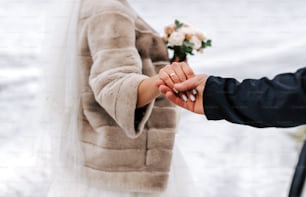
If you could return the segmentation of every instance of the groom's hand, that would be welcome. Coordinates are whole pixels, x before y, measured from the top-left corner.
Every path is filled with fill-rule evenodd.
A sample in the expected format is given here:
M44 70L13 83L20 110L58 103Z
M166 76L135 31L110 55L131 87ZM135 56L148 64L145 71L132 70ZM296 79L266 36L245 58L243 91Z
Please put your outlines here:
M208 76L209 75L203 74L200 74L196 75L191 78L180 83L176 83L174 86L174 87L177 91L182 92L190 90L195 89L199 92L203 92L203 91L205 87Z
M200 114L204 114L203 101L203 92L207 78L207 75L201 74L202 75L197 75L181 83L173 85L179 91L185 91L190 89L195 89L197 90L197 94L195 96L195 100L193 101L189 100L189 99L185 102L182 98L172 91L172 89L167 86L161 81L158 82L160 92L164 94L165 94L166 98L172 102L173 103L192 112Z

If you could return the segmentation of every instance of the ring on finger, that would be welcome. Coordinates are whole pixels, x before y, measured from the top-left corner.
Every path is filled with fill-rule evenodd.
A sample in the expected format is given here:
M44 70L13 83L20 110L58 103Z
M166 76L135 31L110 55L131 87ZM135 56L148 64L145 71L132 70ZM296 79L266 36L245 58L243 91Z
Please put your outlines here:
M172 74L171 72L169 76L171 77L176 75L174 72Z

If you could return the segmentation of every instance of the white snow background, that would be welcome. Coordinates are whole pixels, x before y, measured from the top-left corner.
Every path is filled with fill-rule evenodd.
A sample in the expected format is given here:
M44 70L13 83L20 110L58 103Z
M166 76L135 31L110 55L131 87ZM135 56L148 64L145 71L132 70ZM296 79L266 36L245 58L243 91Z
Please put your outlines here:
M272 77L279 73L286 72L294 72L299 68L306 65L306 0L235 0L231 1L217 0L170 0L166 1L158 0L151 1L137 0L130 0L130 2L143 18L157 30L162 36L164 26L169 24L178 19L202 30L213 42L213 47L205 50L203 54L197 54L187 59L196 72L205 72L209 74L230 77L235 77L240 80L246 78ZM260 129L232 124L225 121L207 121L205 117L182 110L177 143L185 158L196 184L196 188L200 191L203 197L283 197L287 196L292 176L301 146L292 136L299 128L281 129L272 128ZM42 166L37 166L34 157L34 144L37 133L36 125L29 121L37 105L38 81L40 74L38 61L43 35L44 19L43 14L49 0L0 0L0 197L45 197L49 182L48 173Z

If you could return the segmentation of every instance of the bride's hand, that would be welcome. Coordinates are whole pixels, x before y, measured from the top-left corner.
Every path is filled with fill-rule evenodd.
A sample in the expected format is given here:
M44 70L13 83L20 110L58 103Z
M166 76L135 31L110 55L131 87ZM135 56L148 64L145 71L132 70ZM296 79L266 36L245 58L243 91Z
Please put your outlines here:
M196 89L193 89L182 91L181 92L174 88L175 84L183 82L195 76L194 72L186 62L175 62L171 64L166 66L159 71L159 75L160 79L157 84L158 88L159 86L164 85L171 89L171 90L185 102L189 101L187 100L195 101L195 97L197 93Z

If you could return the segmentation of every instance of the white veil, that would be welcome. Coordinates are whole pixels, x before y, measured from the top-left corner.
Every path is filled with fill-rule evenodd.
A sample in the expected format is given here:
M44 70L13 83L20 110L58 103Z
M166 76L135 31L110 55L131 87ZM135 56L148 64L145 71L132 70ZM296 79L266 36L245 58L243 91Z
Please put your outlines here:
M82 158L79 136L80 132L80 105L79 78L77 51L77 28L79 9L81 0L51 0L46 12L45 35L42 49L42 59L41 63L42 73L40 101L41 106L39 115L41 126L38 147L38 158L43 164L42 168L51 167L51 181L57 175L62 176L62 170L74 170L73 174L80 175Z

